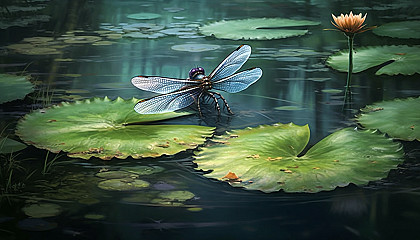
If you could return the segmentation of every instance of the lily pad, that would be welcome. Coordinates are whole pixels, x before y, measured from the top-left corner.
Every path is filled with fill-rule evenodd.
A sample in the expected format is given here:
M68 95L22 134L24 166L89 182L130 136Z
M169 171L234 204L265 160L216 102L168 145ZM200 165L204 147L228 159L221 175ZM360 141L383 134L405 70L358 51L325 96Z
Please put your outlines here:
M420 20L415 20L417 21L410 21L392 22L384 24L377 28L373 29L373 33L374 33L380 36L386 36L390 37L407 39L412 38L419 39L420 37Z
M384 74L391 75L403 74L404 75L411 75L416 73L420 73L420 64L418 64L420 60L420 46L411 46L401 45L399 46L375 46L358 48L354 53L353 58L354 64L353 73L357 73L388 62L391 62L378 70L375 74L378 75ZM343 50L331 56L327 60L327 65L339 71L348 72L348 50Z
M386 177L390 169L395 168L402 160L403 155L399 144L373 130L364 131L347 128L335 132L316 144L305 155L299 156L309 141L310 132L308 125L301 126L290 124L263 125L258 127L232 131L218 139L219 144L204 148L196 156L194 162L198 165L197 170L212 171L204 176L225 181L236 187L243 187L250 190L259 190L267 193L278 191L282 189L286 192L317 192L347 186L350 182L359 185ZM233 175L238 177L228 177Z
M24 149L27 147L26 145L12 139L0 137L0 154L11 153Z
M160 14L152 13L148 13L145 12L141 13L131 14L127 15L127 18L131 19L140 20L149 20L159 18L162 16Z
M103 172L100 172L95 174L95 176L106 179L113 179L130 178L137 178L139 175L124 171L107 171Z
M50 203L41 203L37 204L33 204L27 205L21 209L27 215L31 217L38 218L50 217L59 215L62 211L62 209L59 205Z
M361 114L357 117L357 121L363 126L370 129L377 129L385 133L394 138L409 141L415 140L416 139L420 141L420 112L417 110L420 109L420 98L408 98L406 99L397 99L389 101L378 102L361 109Z
M8 102L13 100L22 99L28 94L33 91L33 86L31 82L29 81L29 77L27 76L20 76L8 74L0 74L0 104L3 103Z
M177 51L196 52L212 51L213 50L219 49L220 47L219 45L207 44L183 44L179 45L175 45L171 47L171 49Z
M165 170L165 168L158 166L134 166L132 167L122 167L121 170L128 172L132 174L143 175L149 175L161 172Z
M131 191L140 190L149 187L150 184L147 182L142 180L126 178L127 179L111 179L103 181L98 184L98 187L105 190L114 191Z
M185 201L189 200L195 197L195 195L191 192L187 191L183 190L185 191L166 191L158 194L158 197L152 200L151 199L151 203L160 205L173 206L183 206Z
M34 218L29 218L20 221L17 223L17 227L20 229L30 231L46 231L51 230L57 227L58 224L54 222L46 221L42 219Z
M208 36L215 36L216 38L237 40L241 39L248 40L265 40L278 39L303 35L307 33L309 30L295 29L292 28L297 27L318 25L321 23L319 22L304 20L296 20L280 18L249 18L251 19L233 20L224 20L216 22L200 27L199 29L202 34Z
M188 149L192 149L203 143L206 137L211 136L213 128L209 127L189 125L145 125L141 123L168 119L192 114L188 112L173 112L162 114L142 115L135 112L132 107L137 103L138 99L125 100L120 97L113 101L108 98L94 98L94 99L70 103L66 102L41 111L35 111L27 115L18 122L16 133L24 142L42 149L47 149L53 152L65 151L70 156L88 159L92 156L107 160L114 157L124 159L130 156L134 158L151 157L157 157L164 154L171 155Z

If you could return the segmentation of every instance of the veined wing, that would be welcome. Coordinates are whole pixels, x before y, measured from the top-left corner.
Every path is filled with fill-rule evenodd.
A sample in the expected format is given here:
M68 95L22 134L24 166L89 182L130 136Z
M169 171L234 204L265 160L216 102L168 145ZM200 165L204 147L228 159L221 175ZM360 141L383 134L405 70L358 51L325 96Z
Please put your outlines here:
M185 79L178 79L170 78L155 76L136 76L131 79L132 84L139 89L163 94L164 93L169 93L180 89L184 87L195 86L201 82Z
M215 81L231 75L235 73L237 70L241 68L243 64L247 61L251 53L251 47L248 45L241 45L229 55L210 73L209 78L213 81Z
M262 70L259 68L252 68L232 75L214 82L213 81L212 87L213 89L225 91L230 93L234 93L242 91L255 82L262 76Z
M188 88L165 94L160 95L147 99L141 100L135 105L134 109L137 113L144 114L152 114L169 112L184 108L190 105L196 101L201 91L199 86L197 86Z

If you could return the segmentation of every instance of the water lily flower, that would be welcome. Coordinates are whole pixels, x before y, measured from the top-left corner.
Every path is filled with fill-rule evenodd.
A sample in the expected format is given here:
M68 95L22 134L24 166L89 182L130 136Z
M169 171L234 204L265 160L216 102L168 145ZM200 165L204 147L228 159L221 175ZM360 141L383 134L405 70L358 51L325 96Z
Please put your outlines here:
M348 36L352 36L355 34L364 32L371 29L375 28L375 26L373 27L365 28L366 24L363 24L366 18L367 14L367 12L362 18L362 13L361 13L357 15L353 15L352 11L350 11L350 14L341 15L337 17L333 14L332 15L334 22L332 20L331 22L333 25Z

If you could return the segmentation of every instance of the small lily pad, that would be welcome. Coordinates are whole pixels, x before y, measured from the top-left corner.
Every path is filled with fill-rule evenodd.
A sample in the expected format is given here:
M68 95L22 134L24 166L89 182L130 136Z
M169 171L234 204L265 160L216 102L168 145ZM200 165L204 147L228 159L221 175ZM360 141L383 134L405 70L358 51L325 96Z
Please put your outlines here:
M183 44L179 45L175 45L171 47L171 49L177 51L196 52L212 51L213 50L219 49L220 47L219 45L207 44Z
M135 112L132 107L137 103L138 99L125 100L118 98L113 101L108 98L97 98L73 103L66 102L41 111L35 111L27 115L18 122L16 133L24 142L42 149L47 149L53 152L65 151L70 156L88 159L92 156L107 160L114 157L124 159L130 156L134 158L155 157L174 154L189 149L193 149L204 142L206 137L211 136L213 128L209 127L190 125L145 125L141 123L163 120L192 114L188 112L173 112L161 114L142 115Z
M224 20L208 24L199 28L200 32L204 35L209 36L215 36L216 38L238 40L242 39L245 40L265 40L278 39L303 35L309 31L305 29L294 29L292 28L297 27L319 25L319 22L304 20L296 20L280 18L249 18L251 19L231 20Z
M28 94L33 91L33 86L31 82L29 80L29 76L20 76L8 74L0 74L0 104L3 103L8 102L13 100L22 99Z
M185 191L166 191L158 194L158 197L152 200L151 199L151 203L158 204L158 205L175 206L183 206L185 201L189 200L195 197L196 196L192 193L184 190Z
M419 19L414 21L409 21L393 22L387 23L382 25L377 28L373 29L373 33L374 33L380 36L386 36L390 37L407 39L412 38L419 39L420 37L420 23Z
M162 181L160 181L152 185L153 188L157 190L164 191L172 190L175 189L175 186Z
M394 138L408 141L419 140L420 142L420 110L420 98L409 98L405 99L398 99L380 102L369 105L361 109L361 114L358 115L357 120L363 127L371 129L377 129L385 133Z
M143 175L149 175L161 172L165 170L165 168L158 166L142 166L138 165L140 166L126 167L122 167L121 170L128 172L132 174Z
M85 214L84 217L86 219L96 220L100 220L105 219L105 216L101 214L89 213L90 214Z
M11 153L25 149L27 147L26 145L12 139L0 137L0 154Z
M304 109L298 106L282 106L280 107L275 107L274 109L278 110L287 111L295 111L302 110Z
M62 209L60 205L49 203L41 203L37 204L33 204L27 205L22 208L22 210L26 215L31 217L38 218L50 217L59 215L62 211Z
M235 187L243 187L250 190L259 190L268 193L278 191L282 189L286 192L317 192L346 186L350 183L361 185L386 177L390 169L396 168L398 164L402 162L403 155L400 144L395 142L374 130L368 130L364 131L347 128L338 131L328 136L309 149L306 154L300 156L308 143L310 131L308 126L301 126L290 124L263 125L256 128L249 128L241 130L236 130L219 137L219 143L202 149L195 158L194 162L198 165L197 169L206 171L205 176L227 182ZM235 178L225 177L230 173L235 174Z
M135 174L125 171L106 171L104 172L99 172L95 174L95 176L106 179L113 179L130 178L136 178L140 175Z
M140 13L132 14L127 15L127 18L131 19L140 20L150 20L159 18L162 16L159 14L153 13L149 13L144 12Z
M132 179L129 178L125 179L111 179L103 181L98 184L98 187L104 190L113 191L131 191L140 190L149 187L149 183L145 181L137 179Z
M375 74L378 75L384 74L391 75L403 74L404 75L411 75L416 73L420 73L420 64L418 64L420 60L420 46L410 46L402 45L400 46L374 46L357 48L353 56L353 62L354 64L353 73L357 73L382 64L391 62L380 68ZM327 65L339 71L348 72L348 50L343 50L327 58Z

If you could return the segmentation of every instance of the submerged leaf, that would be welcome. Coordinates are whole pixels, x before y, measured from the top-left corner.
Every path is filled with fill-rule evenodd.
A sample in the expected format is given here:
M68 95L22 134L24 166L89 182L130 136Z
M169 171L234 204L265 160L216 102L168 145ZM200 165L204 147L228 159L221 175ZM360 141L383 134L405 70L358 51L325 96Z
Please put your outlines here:
M420 64L418 64L420 60L420 46L410 46L402 45L400 46L375 46L358 48L353 55L353 60L354 64L353 73L357 73L382 64L392 61L392 62L384 66L377 71L376 75L386 74L389 75L395 75L399 74L410 75L417 73L420 73ZM339 71L348 72L348 50L343 50L331 56L327 60L327 65Z
M140 123L157 121L191 114L187 112L173 112L161 114L142 115L135 112L132 107L139 101L137 99L125 100L118 98L112 102L109 98L96 98L91 100L79 101L72 103L64 103L42 111L35 111L27 115L18 122L16 133L24 142L43 149L47 149L53 152L66 151L69 156L87 159L93 156L108 160L114 157L123 159L129 156L134 158L151 157L157 157L164 154L169 155L188 149L192 149L203 143L206 137L211 135L213 128L209 127L189 125L145 125Z
M33 86L31 82L29 81L29 77L27 76L20 76L8 74L0 74L0 104L6 102L7 102L18 99L22 99L28 94L33 91Z
M0 154L8 153L12 153L26 148L27 147L26 145L12 139L0 137Z
M211 172L204 175L210 178L222 179L228 171L234 172L241 181L227 181L233 186L243 187L252 190L260 190L264 192L274 192L282 189L287 192L318 192L324 190L332 190L338 187L346 186L350 183L363 184L386 177L390 169L395 168L401 161L402 156L400 145L372 130L364 131L359 131L348 128L335 132L316 144L304 156L299 156L306 146L309 140L309 129L307 125L301 126L290 124L263 125L259 127L236 130L229 134L224 135L225 144L219 144L208 147L197 153L194 162L198 165L197 169ZM258 153L259 158L247 157ZM231 139L232 134L239 136Z
M377 129L385 133L394 138L409 141L415 140L416 139L420 141L420 112L418 111L420 108L420 98L408 98L406 99L397 99L389 101L378 102L361 109L361 114L357 117L357 121L363 126L370 129Z
M309 30L293 29L293 27L297 27L319 25L319 22L304 20L296 20L280 18L250 18L252 19L232 20L224 20L203 26L199 29L202 34L208 36L215 36L216 38L237 40L241 39L248 40L248 39L263 40L279 39L284 38L302 35L306 34Z

